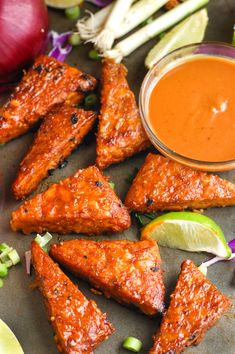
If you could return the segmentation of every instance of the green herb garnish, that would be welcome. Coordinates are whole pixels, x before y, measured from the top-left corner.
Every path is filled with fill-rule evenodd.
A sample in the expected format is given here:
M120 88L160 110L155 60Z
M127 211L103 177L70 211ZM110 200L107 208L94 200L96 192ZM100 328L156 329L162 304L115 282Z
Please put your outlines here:
M136 216L137 220L141 226L144 226L148 224L152 220L156 218L156 214L152 213L141 214L139 213L135 213L135 218Z
M75 20L80 16L81 10L80 12L80 8L79 6L75 6L70 8L65 9L65 13L66 17L70 20Z
M141 341L138 339L134 337L127 337L124 341L122 345L124 349L126 349L133 352L137 353L142 349L142 345L143 345Z

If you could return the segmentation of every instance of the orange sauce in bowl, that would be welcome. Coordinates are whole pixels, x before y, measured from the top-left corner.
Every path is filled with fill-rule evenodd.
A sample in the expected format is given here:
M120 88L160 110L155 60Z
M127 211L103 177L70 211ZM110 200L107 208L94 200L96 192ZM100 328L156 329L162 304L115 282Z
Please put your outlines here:
M199 58L189 60L182 62L166 72L157 82L151 93L149 101L148 118L151 129L156 136L162 143L173 151L183 156L196 160L211 162L229 161L235 159L235 62L231 60L225 59L218 57L200 56Z

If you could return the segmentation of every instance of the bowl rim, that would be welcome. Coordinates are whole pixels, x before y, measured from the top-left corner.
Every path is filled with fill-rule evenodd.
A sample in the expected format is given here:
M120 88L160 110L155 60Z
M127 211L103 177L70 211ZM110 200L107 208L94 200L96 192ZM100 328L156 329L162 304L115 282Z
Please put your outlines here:
M183 46L176 49L168 53L159 60L155 64L151 69L149 69L142 82L139 94L139 106L141 121L147 135L154 146L164 155L176 161L188 166L198 169L210 171L223 171L230 170L235 168L235 158L230 160L220 161L206 161L194 159L183 155L172 150L159 139L150 127L150 126L145 116L144 108L145 104L145 95L149 81L154 74L158 65L165 61L168 58L186 49L208 47L212 49L226 48L234 51L234 62L235 60L235 46L224 42L216 41L203 41L205 42L194 43ZM232 59L232 57L227 54L222 55L210 53L205 55L212 56L217 56L223 58ZM195 53L184 56L189 58L197 54ZM197 53L200 55L201 53Z

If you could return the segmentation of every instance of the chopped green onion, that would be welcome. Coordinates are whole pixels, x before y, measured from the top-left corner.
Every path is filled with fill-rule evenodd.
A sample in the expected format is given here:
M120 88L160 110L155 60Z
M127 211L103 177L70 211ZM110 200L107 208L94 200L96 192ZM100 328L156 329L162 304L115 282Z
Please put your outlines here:
M7 276L8 272L7 266L5 264L1 263L0 264L0 277L4 278L5 277Z
M10 248L6 243L1 243L0 246L0 251L2 252Z
M52 239L52 235L50 233L46 232L47 233L43 236L42 236L38 234L37 235L35 239L35 240L42 248L46 246L51 240Z
M115 188L115 184L113 182L109 182L110 187L114 190Z
M15 265L19 263L20 262L20 258L19 255L15 249L14 249L8 253L8 256L13 265Z
M47 245L52 239L53 238L51 234L47 232L46 233L43 237L42 236L43 240L41 244L41 247L43 247Z
M10 252L14 249L12 247L8 247L7 249L0 254L0 260L4 263L9 260L8 256L9 252Z
M70 8L65 9L65 13L66 17L70 20L75 20L79 18L81 11L80 12L80 8L79 6L75 6Z
M90 59L95 60L99 60L100 57L98 51L94 49L93 49L89 51L88 55Z
M124 349L126 349L136 353L140 351L142 348L142 342L138 339L134 337L127 337L124 341L122 345Z
M69 44L73 46L79 46L77 45L81 44L81 39L80 35L76 32L75 32L71 34L68 40Z
M4 264L5 264L7 268L9 268L13 266L13 264L11 260L7 260Z
M96 94L91 94L87 96L86 96L85 100L85 104L86 108L91 108L97 105L98 103L98 98Z
M36 242L41 246L42 240L42 236L38 234L37 234L36 238L33 240Z
M16 264L20 262L20 258L16 250L9 246L5 243L1 243L0 245L0 287L3 287L4 284L2 279L1 278L6 277L8 273L8 268L9 268Z

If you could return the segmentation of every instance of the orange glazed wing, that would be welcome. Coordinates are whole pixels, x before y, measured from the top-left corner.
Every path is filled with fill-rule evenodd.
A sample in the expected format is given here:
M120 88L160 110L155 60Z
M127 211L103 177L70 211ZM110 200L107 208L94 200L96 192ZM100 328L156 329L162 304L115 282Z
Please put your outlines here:
M126 79L127 70L122 64L118 64L110 59L104 59L103 62L101 82L102 83L101 100L101 110L99 118L99 125L97 137L97 156L96 163L99 168L103 169L114 163L117 163L148 147L150 143L145 133L141 123L138 109L133 92L130 89Z
M23 203L19 209L12 213L11 227L14 231L21 230L27 234L33 232L41 233L45 231L57 232L63 234L72 232L90 234L97 234L105 232L117 232L122 231L130 226L130 217L128 212L114 192L105 178L94 165L89 168L77 171L75 175L70 177L59 183L51 185L48 190Z
M106 339L114 330L112 326L107 320L106 315L101 312L94 301L88 301L84 295L77 288L35 241L32 241L32 259L36 277L36 282L43 297L47 310L49 320L55 332L55 340L59 351L65 354L88 354L92 353L99 343Z
M75 68L71 67L64 63L62 63L53 58L45 56L40 56L29 70L24 76L20 84L16 88L8 101L0 110L0 145L28 131L40 118L48 113L54 106L63 102L75 91L79 91L83 92L93 90L96 85L96 80L92 77L79 71Z
M235 205L235 185L215 175L191 169L190 167L184 166L160 155L148 154L146 159L135 178L131 187L126 196L125 204L129 210L144 212L149 212L159 210L182 210L187 208L194 209L206 208L220 206Z
M193 263L191 260L187 260L182 263L181 270L175 290L171 297L170 305L163 318L159 331L154 338L154 345L148 354L166 354L172 353L179 354L187 347L192 344L197 345L201 340L208 329L214 325L219 318L231 305L230 301L223 295L216 288L202 273Z
M30 194L47 175L49 170L55 169L61 161L71 153L73 149L79 145L86 134L89 132L92 127L96 117L96 113L63 105L63 106L52 111L45 117L27 154L21 163L17 177L12 187L14 195L18 200Z
M80 239L53 244L50 249L50 253L55 260L75 274L77 276L89 281L95 287L101 290L107 298L111 297L124 304L137 306L144 313L150 315L154 315L158 312L162 312L164 307L164 290L163 277L161 267L161 260L157 244L153 240L136 242L132 241L122 240L96 242L96 241Z

